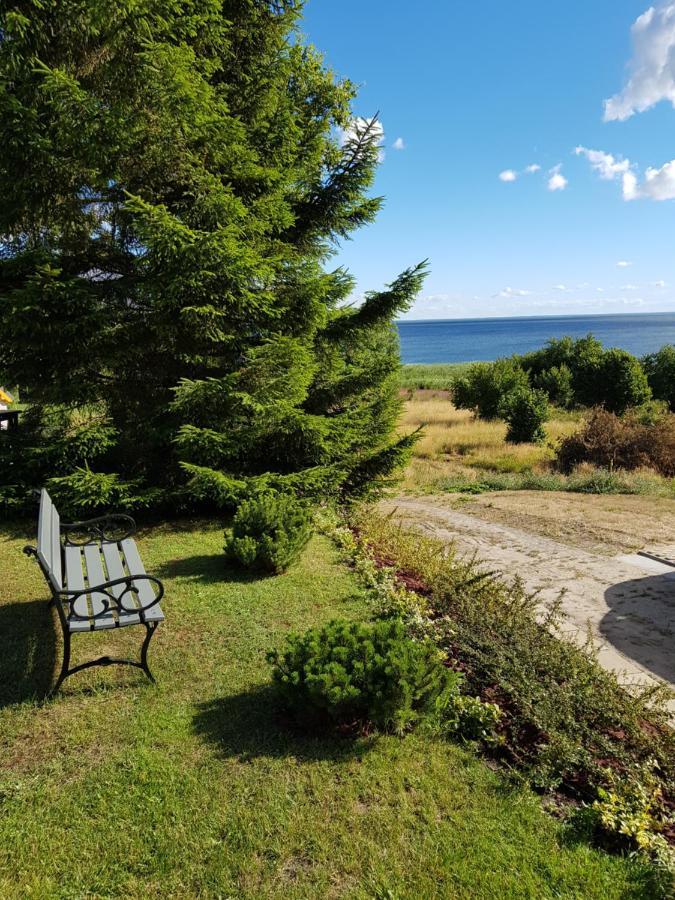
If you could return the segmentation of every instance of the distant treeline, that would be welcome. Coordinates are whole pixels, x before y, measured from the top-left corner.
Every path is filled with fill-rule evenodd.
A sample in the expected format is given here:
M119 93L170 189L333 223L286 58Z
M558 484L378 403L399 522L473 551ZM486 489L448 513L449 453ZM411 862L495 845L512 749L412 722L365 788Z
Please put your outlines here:
M675 411L675 345L666 345L657 352L641 359L624 350L615 348L607 349L591 334L578 340L568 337L550 340L543 348L526 354L499 359L494 362L403 367L401 382L405 389L425 388L451 390L455 404L460 408L473 409L482 419L498 418L506 397L514 391L528 388L543 393L551 404L564 409L599 406L618 414L642 405L653 399L666 402L671 411Z

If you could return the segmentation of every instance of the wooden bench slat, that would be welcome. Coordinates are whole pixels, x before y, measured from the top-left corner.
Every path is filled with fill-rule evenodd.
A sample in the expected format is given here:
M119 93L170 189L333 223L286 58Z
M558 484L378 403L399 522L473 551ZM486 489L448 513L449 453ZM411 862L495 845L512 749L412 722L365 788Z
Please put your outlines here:
M51 523L51 568L56 586L60 589L63 587L62 568L60 529L60 515L52 502Z
M103 543L102 550L105 559L109 577L110 580L126 577L128 573L125 570L119 546L117 543ZM124 612L119 612L120 625L124 625L141 624L141 619L139 614ZM137 604L137 599L135 594L128 592L124 598L124 604L128 607L133 604ZM118 599L125 590L124 584L110 589Z
M102 550L106 563L110 580L124 577L128 574L143 574L138 570L143 568L135 542L131 539L127 539L123 542L129 555L133 560L135 553L134 568L128 572L125 569L122 554L122 545L107 543L102 544ZM164 620L164 615L158 603L143 614L143 618L136 612L119 612L120 625L140 624L143 620L150 622L159 622ZM142 604L154 601L155 594L152 585L144 581L138 581L136 584ZM128 592L123 599L125 606L137 605L138 600L135 594ZM112 589L116 597L120 597L124 590L124 585Z
M83 590L85 586L82 562L81 547L65 546L66 585L68 590ZM71 631L90 631L89 609L85 594L70 605L76 619L70 619L69 626Z
M70 604L72 613L72 617L69 621L70 630L86 631L91 630L92 622L90 616L100 614L106 608L103 599L104 595L83 594ZM86 589L83 566L88 564L83 552L86 548L66 545L65 552L67 587L68 591L78 591ZM101 568L101 575L99 582L104 581Z
M130 575L144 575L146 572L140 557L135 541L129 538L122 541L120 545ZM152 603L155 598L155 591L152 585L147 581L139 581L137 584L141 605L144 607ZM147 612L151 614L155 607Z
M37 548L39 553L48 569L51 569L51 542L50 538L51 524L51 509L52 505L51 500L47 491L43 489L41 493L38 528L38 543Z
M109 580L103 569L100 548L98 544L85 544L84 549L84 557L86 564L86 573L89 586L94 586L102 584ZM93 591L89 593L89 598L92 609L92 614L96 616L111 603L110 599L106 594ZM91 622L94 631L105 627L116 627L117 623L113 610L110 609L105 613Z

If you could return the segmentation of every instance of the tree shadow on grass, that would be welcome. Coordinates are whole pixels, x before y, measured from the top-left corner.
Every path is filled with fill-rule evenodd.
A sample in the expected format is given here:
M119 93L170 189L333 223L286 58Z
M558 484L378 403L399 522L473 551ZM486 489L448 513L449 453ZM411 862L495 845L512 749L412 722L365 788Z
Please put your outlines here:
M193 721L195 733L217 747L224 757L247 761L264 757L283 758L292 757L306 761L344 761L361 756L371 748L376 738L372 737L358 738L343 737L328 733L312 734L292 728L280 714L273 686L265 685L234 695L205 702L199 705Z
M0 606L0 708L29 700L42 700L51 688L56 654L56 636L53 619L46 600L41 599L27 602L13 603Z
M211 554L195 555L185 558L170 560L155 569L153 574L160 578L178 578L198 580L205 584L220 583L252 583L276 577L265 573L247 572L236 568L228 563L224 554Z

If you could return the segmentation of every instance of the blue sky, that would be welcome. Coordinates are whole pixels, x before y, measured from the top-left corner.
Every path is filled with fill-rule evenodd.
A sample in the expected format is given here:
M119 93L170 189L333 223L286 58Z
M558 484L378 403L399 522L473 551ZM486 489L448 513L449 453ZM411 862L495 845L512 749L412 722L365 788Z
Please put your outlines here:
M663 311L675 309L675 3L662 3L651 9L644 0L570 0L554 4L531 0L466 2L433 0L419 6L396 0L308 0L303 28L308 40L324 52L328 65L361 86L354 112L363 117L379 111L384 130L384 157L374 190L387 198L377 222L357 232L336 257L356 275L359 292L380 288L406 266L428 257L432 271L421 296L407 319Z

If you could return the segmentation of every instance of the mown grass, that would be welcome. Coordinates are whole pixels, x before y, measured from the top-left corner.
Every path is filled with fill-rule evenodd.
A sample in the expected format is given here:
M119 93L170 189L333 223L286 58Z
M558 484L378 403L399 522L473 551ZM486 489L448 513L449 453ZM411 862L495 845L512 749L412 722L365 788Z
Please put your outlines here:
M537 898L556 897L617 898L654 896L649 869L637 860L615 857L570 841L529 790L513 788L465 749L425 736L366 738L356 741L293 735L278 720L270 692L265 650L280 643L288 629L303 629L336 616L365 618L370 612L359 587L325 538L314 538L299 565L284 577L259 579L241 576L224 565L221 528L212 524L187 522L148 529L138 540L148 568L165 579L167 620L154 640L150 658L158 683L152 687L133 669L97 669L74 676L54 701L39 703L60 654L45 589L36 567L19 552L27 537L20 529L5 529L0 540L0 853L1 898L369 897ZM131 653L139 646L138 628L82 637L75 644L81 659L104 652Z
M665 478L649 470L610 473L584 464L570 475L564 475L554 470L555 450L560 440L578 430L584 412L553 409L550 420L546 424L546 441L541 444L509 444L505 441L507 426L503 421L486 421L476 418L471 411L455 409L447 393L412 392L405 402L400 428L406 433L423 425L423 434L415 448L402 485L404 490L420 493L451 492L479 493L484 491L519 490L568 491L572 492L645 494L675 498L675 479Z

